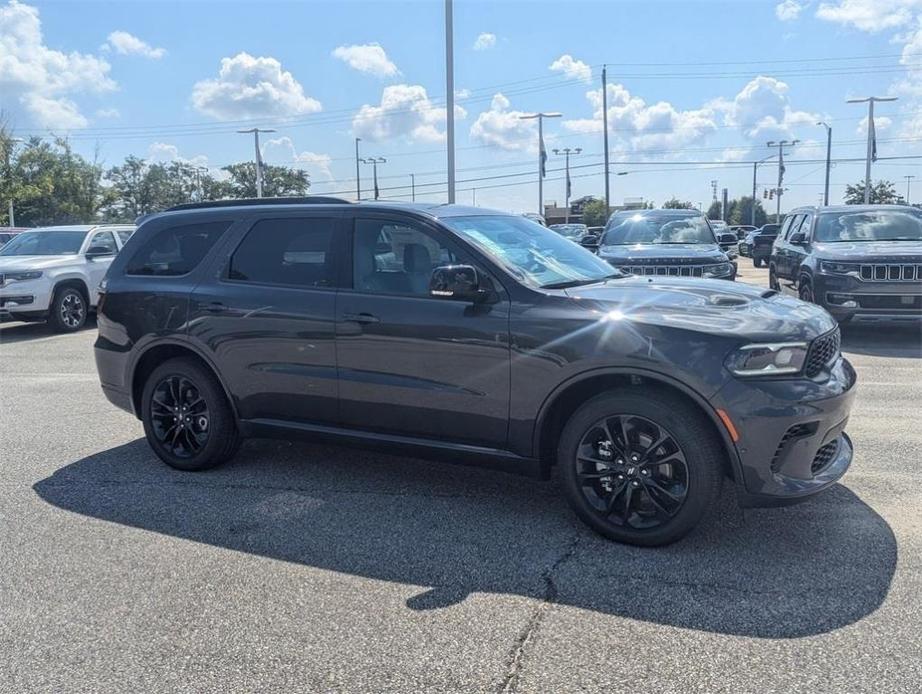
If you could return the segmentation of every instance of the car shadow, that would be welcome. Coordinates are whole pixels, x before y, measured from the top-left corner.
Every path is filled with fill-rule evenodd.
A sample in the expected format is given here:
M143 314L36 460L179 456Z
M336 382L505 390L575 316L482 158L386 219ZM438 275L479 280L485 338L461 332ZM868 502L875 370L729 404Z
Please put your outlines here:
M293 442L249 441L231 464L205 473L183 473L171 470L154 457L142 439L67 464L33 487L47 503L74 513L208 545L336 572L421 587L406 603L407 609L431 610L458 603L475 591L513 594L637 620L712 632L770 638L791 638L824 633L852 623L877 610L887 594L896 567L897 545L889 525L845 486L838 485L812 500L786 509L740 511L728 487L711 520L685 540L661 549L641 549L606 541L579 524L560 497L554 484L495 472L341 448Z
M59 336L47 322L25 322L3 321L0 325L0 344L7 344L51 338ZM77 333L97 329L96 318L93 314L87 317L85 325Z
M894 324L862 322L856 321L842 326L842 352L874 356L922 359L922 321L911 324Z

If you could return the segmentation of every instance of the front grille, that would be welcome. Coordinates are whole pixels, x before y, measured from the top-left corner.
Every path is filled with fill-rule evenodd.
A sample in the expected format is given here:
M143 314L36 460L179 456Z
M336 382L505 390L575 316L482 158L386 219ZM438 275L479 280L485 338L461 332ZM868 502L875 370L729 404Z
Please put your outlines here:
M841 337L838 327L832 331L815 339L812 343L810 347L805 366L805 372L808 377L814 377L820 373L824 368L832 363L839 357Z
M815 475L827 467L834 458L837 452L838 446L838 440L836 439L826 444L819 449L816 454L811 465L811 473Z
M716 274L725 266L721 265L622 265L617 268L624 272L635 275L649 276L702 277L705 272Z
M858 276L863 281L886 282L905 282L922 281L922 264L908 263L888 263L884 264L859 264L858 269Z
M779 470L788 446L796 439L813 434L817 429L817 423L804 423L794 425L787 430L783 436L777 447L771 462L770 467L773 473L777 473Z

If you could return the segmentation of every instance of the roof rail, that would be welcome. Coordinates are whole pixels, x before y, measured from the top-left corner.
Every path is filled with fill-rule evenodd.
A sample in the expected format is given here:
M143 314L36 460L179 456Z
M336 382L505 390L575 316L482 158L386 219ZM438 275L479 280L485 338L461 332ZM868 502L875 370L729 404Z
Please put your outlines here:
M317 195L313 196L289 197L255 198L229 199L192 203L187 203L174 206L163 211L167 212L184 210L205 209L219 207L232 207L265 205L269 206L274 205L332 204L346 204L352 202L343 198Z

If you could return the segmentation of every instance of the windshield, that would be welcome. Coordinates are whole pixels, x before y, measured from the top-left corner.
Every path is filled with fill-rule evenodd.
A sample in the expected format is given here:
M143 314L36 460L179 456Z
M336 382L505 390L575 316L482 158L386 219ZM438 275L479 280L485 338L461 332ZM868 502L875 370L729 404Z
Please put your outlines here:
M532 287L571 286L599 281L609 277L623 276L619 272L590 252L552 231L522 216L491 216L451 217L443 219L443 223L480 249L522 282Z
M565 237L572 239L578 239L587 233L588 229L585 225L579 224L560 224L556 225L553 225L549 228Z
M918 241L922 240L922 215L916 210L878 210L847 212L836 214L823 214L819 216L813 240L820 242L843 242L905 240Z
M72 255L78 252L86 234L82 231L34 231L20 233L0 250L0 256L29 256Z
M715 244L714 234L703 216L677 216L664 213L662 214L636 214L622 217L614 216L603 239L603 245L649 244Z

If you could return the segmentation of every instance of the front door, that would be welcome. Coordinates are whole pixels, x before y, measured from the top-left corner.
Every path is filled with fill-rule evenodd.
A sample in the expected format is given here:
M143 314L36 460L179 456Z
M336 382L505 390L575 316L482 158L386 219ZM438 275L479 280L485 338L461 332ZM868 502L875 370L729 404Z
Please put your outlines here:
M391 216L356 216L352 232L352 276L349 287L340 291L337 301L337 348L339 371L341 417L346 427L499 448L506 444L510 390L509 303L500 283L493 281L497 296L491 303L476 304L429 296L428 287L433 267L456 263L477 265L463 247L438 228Z
M91 236L86 245L85 253L91 249L96 253L101 253L105 250L105 254L97 255L86 259L86 270L89 283L90 302L94 307L98 302L98 288L118 250L114 236L110 230L96 232Z
M269 219L259 219L243 234L221 268L220 277L201 283L193 293L189 322L190 337L205 347L236 399L240 418L248 420L282 420L334 424L338 419L338 403L334 322L337 285L342 255L336 251L342 235L336 233L342 216L338 213L286 215L282 210Z
M802 221L803 215L798 214L790 216L785 221L774 243L774 248L773 253L775 264L776 275L782 279L790 279L791 257L789 239L790 235L798 231Z

